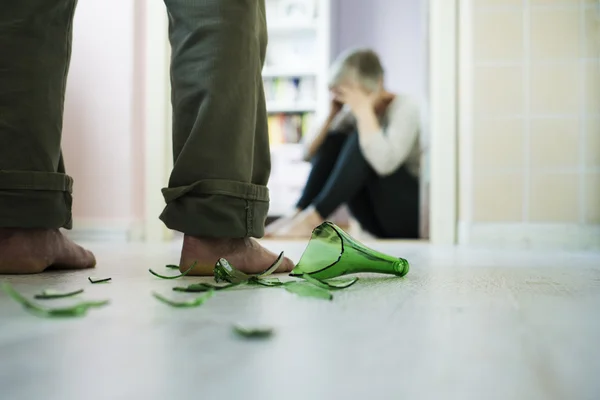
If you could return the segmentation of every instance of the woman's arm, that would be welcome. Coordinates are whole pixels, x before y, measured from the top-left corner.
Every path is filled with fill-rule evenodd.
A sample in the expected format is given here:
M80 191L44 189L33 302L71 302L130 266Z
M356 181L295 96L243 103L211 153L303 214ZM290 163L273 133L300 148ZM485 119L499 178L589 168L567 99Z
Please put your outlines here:
M310 161L316 153L324 141L329 131L329 128L332 122L335 118L335 114L330 114L321 126L318 132L311 141L307 142L304 151L304 161Z
M335 129L345 122L347 118L351 116L349 110L344 109L342 104L334 100L331 105L330 112L328 116L321 126L316 135L308 142L306 144L304 152L304 160L309 161L317 152L321 146L329 132L333 129Z
M388 125L384 131L381 127L373 109L360 109L355 115L357 119L361 149L365 157L376 172L382 176L391 174L404 163L412 150L419 133L419 113L418 108L415 104L404 99L398 99L390 105Z
M419 134L420 119L418 107L406 98L397 96L387 107L388 124L384 132L379 122L376 109L380 99L376 93L368 93L355 85L340 88L341 97L345 103L349 105L356 119L360 144L363 155L376 172L381 176L392 174L399 166L403 164L413 149Z

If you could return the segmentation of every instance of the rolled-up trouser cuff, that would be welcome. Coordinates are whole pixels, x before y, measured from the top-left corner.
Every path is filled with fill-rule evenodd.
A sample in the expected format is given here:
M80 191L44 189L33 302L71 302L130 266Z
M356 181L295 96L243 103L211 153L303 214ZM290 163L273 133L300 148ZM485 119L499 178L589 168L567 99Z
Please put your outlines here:
M266 186L223 180L203 180L187 186L162 189L167 204L160 218L168 228L194 236L202 237L225 238L262 237L264 233L264 226L269 206L269 192Z
M73 179L67 175L59 173L16 171L0 171L0 227L7 228L43 228L52 229L59 228L72 229L72 195Z

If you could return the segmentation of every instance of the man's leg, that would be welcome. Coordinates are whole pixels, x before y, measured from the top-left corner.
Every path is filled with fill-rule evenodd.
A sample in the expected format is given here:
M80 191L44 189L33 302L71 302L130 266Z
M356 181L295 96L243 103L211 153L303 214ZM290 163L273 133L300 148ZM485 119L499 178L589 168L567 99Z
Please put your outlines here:
M210 274L218 258L225 257L236 267L247 272L258 272L268 268L277 256L267 251L250 237L262 237L269 204L267 184L270 172L270 155L266 111L261 72L265 57L267 40L264 0L165 0L169 17L169 35L172 49L171 72L172 91L174 168L167 188L163 192L167 205L160 218L168 227L185 233L181 262L182 269L197 261L193 274ZM294 265L287 259L281 270L290 270Z
M64 238L58 229L71 227L71 201L72 179L66 175L60 147L65 89L71 49L72 23L76 0L28 0L4 3L0 15L0 273L31 273L40 272L51 266L71 268L93 267L95 263L93 255Z

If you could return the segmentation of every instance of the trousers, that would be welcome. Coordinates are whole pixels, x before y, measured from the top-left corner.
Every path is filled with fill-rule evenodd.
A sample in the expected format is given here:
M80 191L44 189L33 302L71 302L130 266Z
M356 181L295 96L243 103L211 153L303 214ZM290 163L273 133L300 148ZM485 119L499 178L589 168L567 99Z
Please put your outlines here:
M172 52L170 61L173 119L172 134L174 167L163 193L166 205L160 217L167 227L190 235L219 238L262 237L269 204L268 181L271 167L266 109L261 72L266 54L267 38L264 0L164 0L169 22L168 34ZM65 91L71 55L74 16L78 0L28 0L4 2L0 14L0 228L72 228L73 179L67 175L61 145Z

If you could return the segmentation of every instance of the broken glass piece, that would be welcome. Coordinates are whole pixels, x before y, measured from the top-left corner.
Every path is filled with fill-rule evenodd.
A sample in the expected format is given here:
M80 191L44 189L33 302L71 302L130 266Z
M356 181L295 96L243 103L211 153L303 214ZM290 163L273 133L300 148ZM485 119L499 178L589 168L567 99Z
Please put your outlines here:
M240 336L247 338L254 338L261 339L270 337L273 333L273 328L267 327L249 327L238 325L234 325L233 328L234 332Z
M17 291L8 283L3 283L2 288L11 298L21 304L28 311L35 315L43 317L79 317L85 315L90 308L95 308L104 306L108 304L108 301L97 301L81 302L69 307L50 308L39 305L31 301L22 295Z
M39 299L55 299L62 298L71 297L84 292L83 288L75 291L73 291L67 292L54 290L52 289L47 289L38 294L35 295L34 298Z
M305 274L322 281L328 279L355 273L376 273L396 275L401 277L406 275L409 270L408 260L387 255L367 247L353 238L336 225L330 222L325 222L314 229L309 242L300 260L290 275L300 277Z
M155 276L162 279L175 279L180 278L186 275L196 266L197 262L194 262L188 269L178 275L171 276L167 276L163 275L157 273L151 269L149 269L149 272Z
M274 263L266 270L258 275L258 277L265 277L272 274L276 271L283 261L284 259L284 252L281 252L280 254Z
M152 293L154 297L164 303L173 307L182 308L198 307L205 303L208 299L212 297L214 293L214 290L210 290L201 296L193 299L189 300L178 301L167 298L158 293L154 292Z
M212 290L223 290L237 286L238 284L214 285L206 283L197 283L195 284L191 284L186 287L174 287L173 290L175 291L195 293L200 292L206 292Z
M287 282L283 287L289 292L304 297L309 297L322 299L329 300L333 300L333 295L327 290L317 286L315 286L307 282L295 281L291 282Z
M238 270L231 266L227 260L221 257L217 262L214 268L214 278L217 283L222 282L227 282L237 284L245 282L249 280L251 276L243 272Z
M104 278L88 277L88 279L92 284L105 283L109 282L113 278Z

